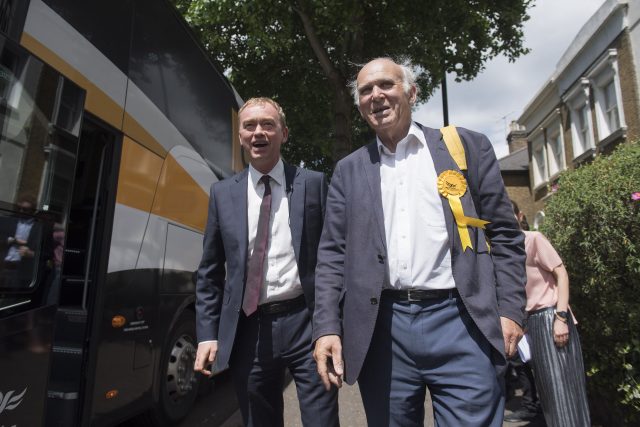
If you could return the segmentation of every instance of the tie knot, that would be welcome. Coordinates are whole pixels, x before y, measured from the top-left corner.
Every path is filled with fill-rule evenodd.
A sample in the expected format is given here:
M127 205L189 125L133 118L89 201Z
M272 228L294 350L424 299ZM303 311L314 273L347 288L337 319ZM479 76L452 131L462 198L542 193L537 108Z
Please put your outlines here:
M265 195L268 194L270 194L270 176L268 175L264 175L260 178L259 182L260 182L264 185L265 189Z

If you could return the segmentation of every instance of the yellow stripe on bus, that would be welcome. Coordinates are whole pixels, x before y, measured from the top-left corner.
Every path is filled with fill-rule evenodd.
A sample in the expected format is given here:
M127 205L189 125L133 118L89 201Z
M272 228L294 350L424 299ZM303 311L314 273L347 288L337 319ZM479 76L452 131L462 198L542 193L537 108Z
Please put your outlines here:
M124 109L114 101L104 92L94 84L81 73L44 45L27 33L25 31L21 38L21 45L23 46L77 84L87 91L87 95L85 108L105 121L118 129L122 128L123 115Z
M152 213L204 232L208 210L209 196L176 160L173 156L168 155L164 163L153 207Z
M139 144L125 136L123 139L123 143L118 183L118 188L116 198L118 203L147 212L151 211L154 196L159 177L162 169L163 159Z
M124 133L129 135L155 153L162 157L166 156L167 150L129 114L116 102L112 98L80 72L50 49L26 32L22 34L21 45L53 67L82 88L87 92L85 104L85 109Z
M163 158L167 156L167 149L162 146L148 131L129 114L125 111L123 127L123 132ZM164 117L163 120L167 120Z

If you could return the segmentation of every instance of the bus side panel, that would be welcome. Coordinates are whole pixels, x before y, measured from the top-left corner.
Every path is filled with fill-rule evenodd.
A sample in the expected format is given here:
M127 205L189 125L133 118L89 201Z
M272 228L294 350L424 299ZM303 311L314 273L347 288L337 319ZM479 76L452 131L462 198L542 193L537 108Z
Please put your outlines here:
M93 394L92 424L107 425L113 421L112 415L117 413L119 418L139 413L140 409L151 406L151 388L153 381L153 341L154 321L156 317L158 284L160 280L166 230L166 222L150 214L164 159L125 136L119 171L116 204L107 278L104 290L104 309L99 326L101 334L97 356ZM155 259L156 266L149 268L139 268L139 262L143 259ZM149 244L154 254L147 253L145 243L149 234L160 237ZM121 323L113 319L122 319Z
M56 306L47 306L8 317L0 320L0 425L21 427L32 426L42 426L44 420L47 385L53 333L53 320L56 310Z
M101 337L97 352L91 424L97 426L110 425L139 413L152 405L151 387L153 380L153 343L150 336L153 330L153 320L157 305L155 295L161 272L157 269L138 269L108 273L104 296L104 310L101 324ZM117 327L111 322L117 316L124 318L124 325Z

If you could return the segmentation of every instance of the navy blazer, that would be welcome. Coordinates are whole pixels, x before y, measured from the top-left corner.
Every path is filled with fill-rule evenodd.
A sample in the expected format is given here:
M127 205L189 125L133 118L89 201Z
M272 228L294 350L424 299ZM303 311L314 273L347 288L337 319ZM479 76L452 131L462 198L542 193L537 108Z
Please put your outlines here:
M346 380L350 385L356 381L368 350L378 314L378 306L385 279L389 275L380 183L380 154L375 142L361 148L338 162L329 189L324 229L320 242L316 275L316 308L313 321L313 341L324 335L336 334L341 336ZM526 283L524 237L517 224L510 201L505 190L496 157L490 142L485 136L462 128L458 128L465 150L468 169L465 173L470 188L461 199L465 214L492 221L484 230L468 226L473 248L462 251L459 235L448 201L441 197L448 232L455 285L471 317L495 350L494 363L500 372L505 365L505 349L500 320L501 315L522 324L526 299L525 288ZM419 125L423 131L438 175L445 170L460 170L448 152L440 131ZM491 242L490 253L485 238Z
M198 342L218 339L218 349L214 369L219 370L227 367L234 341L243 298L248 252L247 196L248 168L232 177L211 185L208 217L203 244L203 256L197 272L196 293L196 329ZM291 234L302 287L309 311L313 312L314 302L314 283L317 251L325 209L327 182L324 174L292 166L284 163L286 194L288 199Z

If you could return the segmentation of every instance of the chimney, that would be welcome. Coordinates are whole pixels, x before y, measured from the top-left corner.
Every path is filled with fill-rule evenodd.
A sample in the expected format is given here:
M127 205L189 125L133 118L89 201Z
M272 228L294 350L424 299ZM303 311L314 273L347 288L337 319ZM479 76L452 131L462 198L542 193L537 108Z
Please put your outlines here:
M509 125L509 132L507 136L507 140L510 154L522 148L527 147L527 143L526 128L515 121L511 121Z

